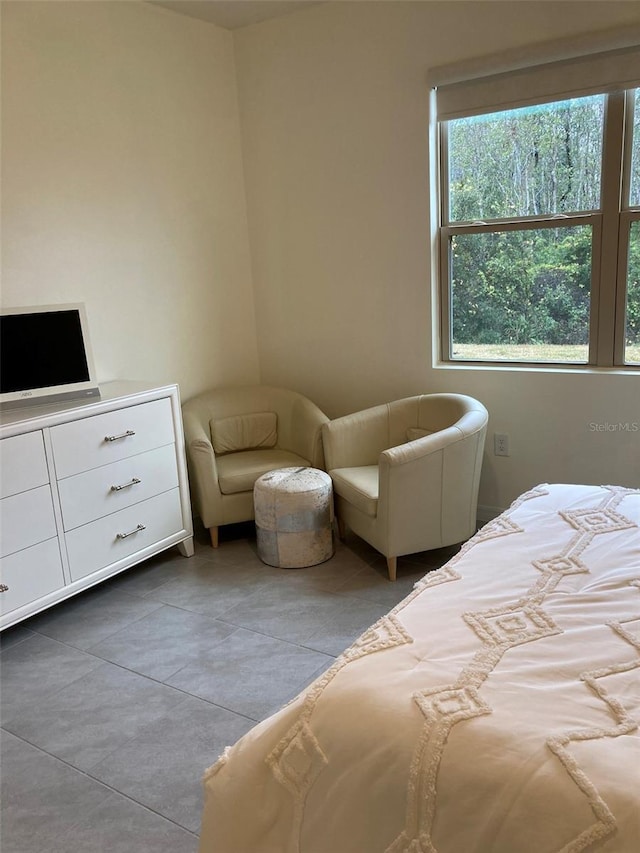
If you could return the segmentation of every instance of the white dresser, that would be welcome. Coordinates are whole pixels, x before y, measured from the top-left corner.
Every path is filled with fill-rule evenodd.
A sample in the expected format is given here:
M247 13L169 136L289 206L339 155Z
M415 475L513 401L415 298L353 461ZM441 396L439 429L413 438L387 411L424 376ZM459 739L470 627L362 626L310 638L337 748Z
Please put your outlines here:
M193 533L178 386L155 387L135 382L112 382L100 386L100 399L2 411L0 415L0 583L0 629L6 628L175 544L184 556L193 555Z

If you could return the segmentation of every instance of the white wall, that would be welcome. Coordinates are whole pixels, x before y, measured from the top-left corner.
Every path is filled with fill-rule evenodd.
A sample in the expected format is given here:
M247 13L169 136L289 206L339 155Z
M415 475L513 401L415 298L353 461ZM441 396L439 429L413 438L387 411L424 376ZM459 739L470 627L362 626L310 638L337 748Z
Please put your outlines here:
M433 368L430 308L426 72L428 67L567 34L640 21L637 2L342 2L320 5L231 33L211 25L138 2L1 2L2 11L2 301L8 305L82 300L87 303L100 381L126 377L180 383L183 399L210 385L263 380L307 393L332 416L407 394L433 390L458 390L477 395L491 411L490 430L510 433L512 454L508 459L486 454L480 500L486 506L503 507L522 490L544 480L636 484L640 483L640 433L591 426L640 423L639 375L499 372ZM233 49L238 78L252 254L250 261Z
M230 31L136 2L2 2L2 301L6 306L83 301L87 306L99 381L127 377L179 383L183 399L210 385L259 380L232 38Z
M591 424L640 423L640 377L636 375L500 372L433 367L430 282L429 201L427 73L429 67L560 37L640 21L640 5L626 2L338 2L318 6L235 32L235 41L260 361L263 381L294 387L308 394L332 417L389 399L421 392L449 390L471 393L484 401L491 414L490 430L510 433L512 456L498 459L487 448L479 502L488 507L504 507L522 491L543 480L640 485L640 432L598 431Z

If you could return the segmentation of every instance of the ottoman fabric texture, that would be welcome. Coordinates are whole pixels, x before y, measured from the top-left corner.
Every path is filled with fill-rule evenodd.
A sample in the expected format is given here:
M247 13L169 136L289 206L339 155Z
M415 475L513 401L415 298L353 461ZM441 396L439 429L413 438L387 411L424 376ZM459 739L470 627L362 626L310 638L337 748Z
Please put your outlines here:
M254 505L258 552L262 561L269 565L281 568L299 568L311 566L324 562L333 556L333 498L331 477L323 471L308 467L275 469L256 479L254 489Z

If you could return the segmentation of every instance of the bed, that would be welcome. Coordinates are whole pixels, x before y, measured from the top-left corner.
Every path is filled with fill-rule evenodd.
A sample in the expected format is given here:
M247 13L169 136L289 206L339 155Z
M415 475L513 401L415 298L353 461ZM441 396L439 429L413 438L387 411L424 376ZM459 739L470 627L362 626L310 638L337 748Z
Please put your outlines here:
M522 495L507 511L481 529L445 566L424 576L407 598L363 634L321 677L281 710L251 730L206 772L200 853L561 853L584 851L636 853L640 850L640 491L623 488L543 484Z

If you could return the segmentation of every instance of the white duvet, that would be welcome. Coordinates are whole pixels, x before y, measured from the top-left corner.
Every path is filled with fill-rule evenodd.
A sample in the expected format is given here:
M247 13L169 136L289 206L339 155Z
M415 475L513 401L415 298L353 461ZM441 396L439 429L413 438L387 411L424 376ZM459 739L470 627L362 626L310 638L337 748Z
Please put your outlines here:
M248 733L207 772L200 853L530 853L583 851L640 852L640 492L614 487L543 485L520 497L508 511L482 529L446 566L425 576L412 594L354 643L323 676L286 707Z

